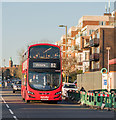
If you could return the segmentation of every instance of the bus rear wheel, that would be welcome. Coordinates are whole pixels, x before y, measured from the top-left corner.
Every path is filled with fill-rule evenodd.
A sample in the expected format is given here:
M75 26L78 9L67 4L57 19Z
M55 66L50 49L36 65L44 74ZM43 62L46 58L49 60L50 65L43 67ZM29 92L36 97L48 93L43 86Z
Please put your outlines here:
M15 90L13 90L13 93L15 93Z

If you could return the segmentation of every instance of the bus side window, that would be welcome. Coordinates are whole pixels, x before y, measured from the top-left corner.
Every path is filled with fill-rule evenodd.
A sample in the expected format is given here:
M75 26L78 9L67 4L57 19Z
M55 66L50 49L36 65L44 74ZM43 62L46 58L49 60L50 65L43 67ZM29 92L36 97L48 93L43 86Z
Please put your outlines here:
M22 80L22 85L26 85L24 84L25 82L24 75L23 73Z

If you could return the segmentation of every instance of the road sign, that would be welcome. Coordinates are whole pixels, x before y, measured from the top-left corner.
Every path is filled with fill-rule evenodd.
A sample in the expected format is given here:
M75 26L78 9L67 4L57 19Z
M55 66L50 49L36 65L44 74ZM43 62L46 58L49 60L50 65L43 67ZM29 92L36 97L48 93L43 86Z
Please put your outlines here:
M104 79L104 85L107 85L107 81L108 80Z
M107 74L102 74L102 89L107 89Z
M101 71L102 74L107 74L107 69L106 68L102 68ZM105 71L105 72L104 73L104 71Z

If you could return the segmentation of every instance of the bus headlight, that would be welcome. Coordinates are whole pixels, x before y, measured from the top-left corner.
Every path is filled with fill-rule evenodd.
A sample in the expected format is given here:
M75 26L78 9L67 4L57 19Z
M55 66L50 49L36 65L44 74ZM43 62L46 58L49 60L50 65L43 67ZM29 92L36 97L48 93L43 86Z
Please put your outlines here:
M29 91L26 92L29 94L35 94L33 92Z
M62 94L61 90L60 92L55 93L55 95Z

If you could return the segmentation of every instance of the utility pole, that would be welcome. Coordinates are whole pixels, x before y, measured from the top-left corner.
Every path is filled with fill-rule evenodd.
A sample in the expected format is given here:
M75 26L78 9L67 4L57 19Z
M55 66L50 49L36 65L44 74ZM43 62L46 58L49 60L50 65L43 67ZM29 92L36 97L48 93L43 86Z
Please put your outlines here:
M108 74L107 78L108 82L107 80L108 84L108 91L110 91L110 82L109 69L109 53L110 47L106 47L106 48L108 51Z
M65 25L59 25L59 27L65 27L65 64L67 64L67 60L66 62L67 56L67 26ZM65 82L69 83L67 82L69 81L66 81L67 80L66 69L66 65L65 67Z

